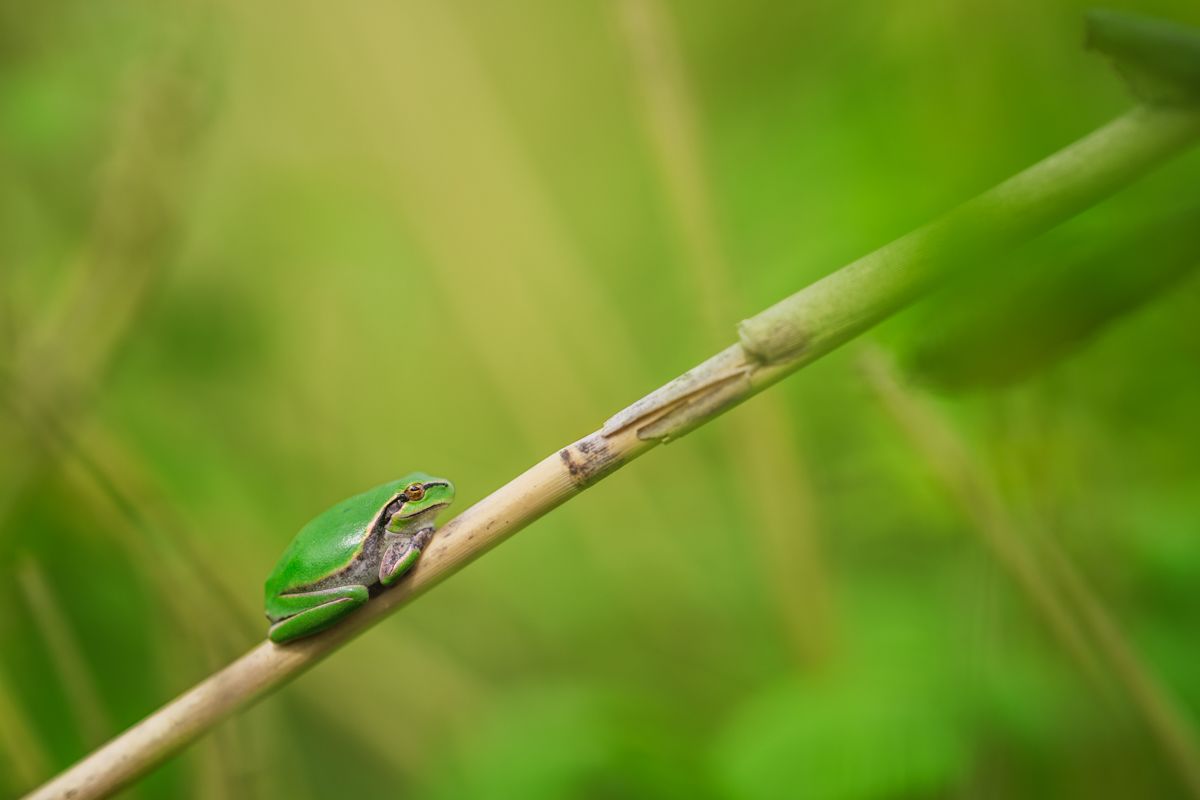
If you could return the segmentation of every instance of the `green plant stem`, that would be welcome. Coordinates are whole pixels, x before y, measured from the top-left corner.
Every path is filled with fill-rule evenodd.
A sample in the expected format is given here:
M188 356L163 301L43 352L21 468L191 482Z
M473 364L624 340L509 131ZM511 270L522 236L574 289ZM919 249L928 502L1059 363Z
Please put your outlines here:
M31 795L36 798L91 798L105 796L132 781L230 715L254 703L340 648L349 640L530 523L655 446L688 432L840 345L911 301L950 269L1023 242L1119 189L1176 153L1200 135L1200 110L1138 108L927 226L834 273L740 325L740 341L614 416L599 430L550 455L445 525L408 579L372 601L343 624L317 636L284 646L263 643L79 762Z
M620 412L605 424L606 433L637 425L640 436L665 442L684 434L827 353L891 315L949 275L1005 253L1102 200L1193 144L1200 133L1200 107L1138 107L941 217L812 284L739 325L739 342Z
M798 358L804 364L837 346L888 316L949 271L966 269L983 258L991 258L1037 236L1115 192L1192 143L1200 131L1200 111L1195 108L1160 108L1140 106L1073 144L962 205L941 218L864 257L742 323L739 330L742 346L767 362L782 365Z

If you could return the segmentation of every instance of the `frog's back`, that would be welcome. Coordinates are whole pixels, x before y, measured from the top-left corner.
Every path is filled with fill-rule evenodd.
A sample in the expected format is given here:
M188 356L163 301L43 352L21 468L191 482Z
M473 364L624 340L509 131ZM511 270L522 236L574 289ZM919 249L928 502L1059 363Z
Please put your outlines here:
M371 524L379 510L407 484L405 478L386 483L337 503L310 521L297 533L266 582L265 591L268 598L300 589L349 565L360 549L370 531Z

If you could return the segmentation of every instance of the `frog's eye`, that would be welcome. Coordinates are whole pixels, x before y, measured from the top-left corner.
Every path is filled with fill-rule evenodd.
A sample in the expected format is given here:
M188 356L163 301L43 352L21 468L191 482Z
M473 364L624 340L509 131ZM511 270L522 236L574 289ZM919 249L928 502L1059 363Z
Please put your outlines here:
M405 497L410 501L419 501L425 496L425 489L423 485L419 483L413 483L408 485L404 491Z

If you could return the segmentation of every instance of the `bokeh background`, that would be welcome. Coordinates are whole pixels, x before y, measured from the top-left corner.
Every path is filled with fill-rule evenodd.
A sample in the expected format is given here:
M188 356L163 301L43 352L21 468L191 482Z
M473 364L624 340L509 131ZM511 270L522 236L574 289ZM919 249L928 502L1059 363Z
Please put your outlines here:
M52 1L0 10L0 578L0 795L29 789L262 639L261 582L295 530L333 501L415 468L453 478L463 507L733 339L736 322L1093 130L1132 103L1105 60L1082 49L1083 2L729 3L687 0L169 3ZM1198 790L1194 726L1200 713L1200 339L1195 200L1200 160L1194 153L997 264L966 264L957 284L681 442L657 450L570 502L129 789L129 797L836 798L1179 797ZM1200 25L1194 3L1158 0L1139 9Z

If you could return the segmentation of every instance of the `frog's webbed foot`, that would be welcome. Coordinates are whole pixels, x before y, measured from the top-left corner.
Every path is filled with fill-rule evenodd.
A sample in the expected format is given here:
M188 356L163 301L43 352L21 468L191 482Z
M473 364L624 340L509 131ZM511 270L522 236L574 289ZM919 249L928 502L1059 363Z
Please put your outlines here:
M434 528L424 528L411 536L401 537L387 545L381 560L379 575L381 583L385 586L390 586L401 578L417 561L433 537Z
M357 584L312 591L279 595L270 601L267 609L269 617L273 622L268 632L268 637L272 642L280 643L316 633L330 627L347 614L367 602L369 594L366 586Z

